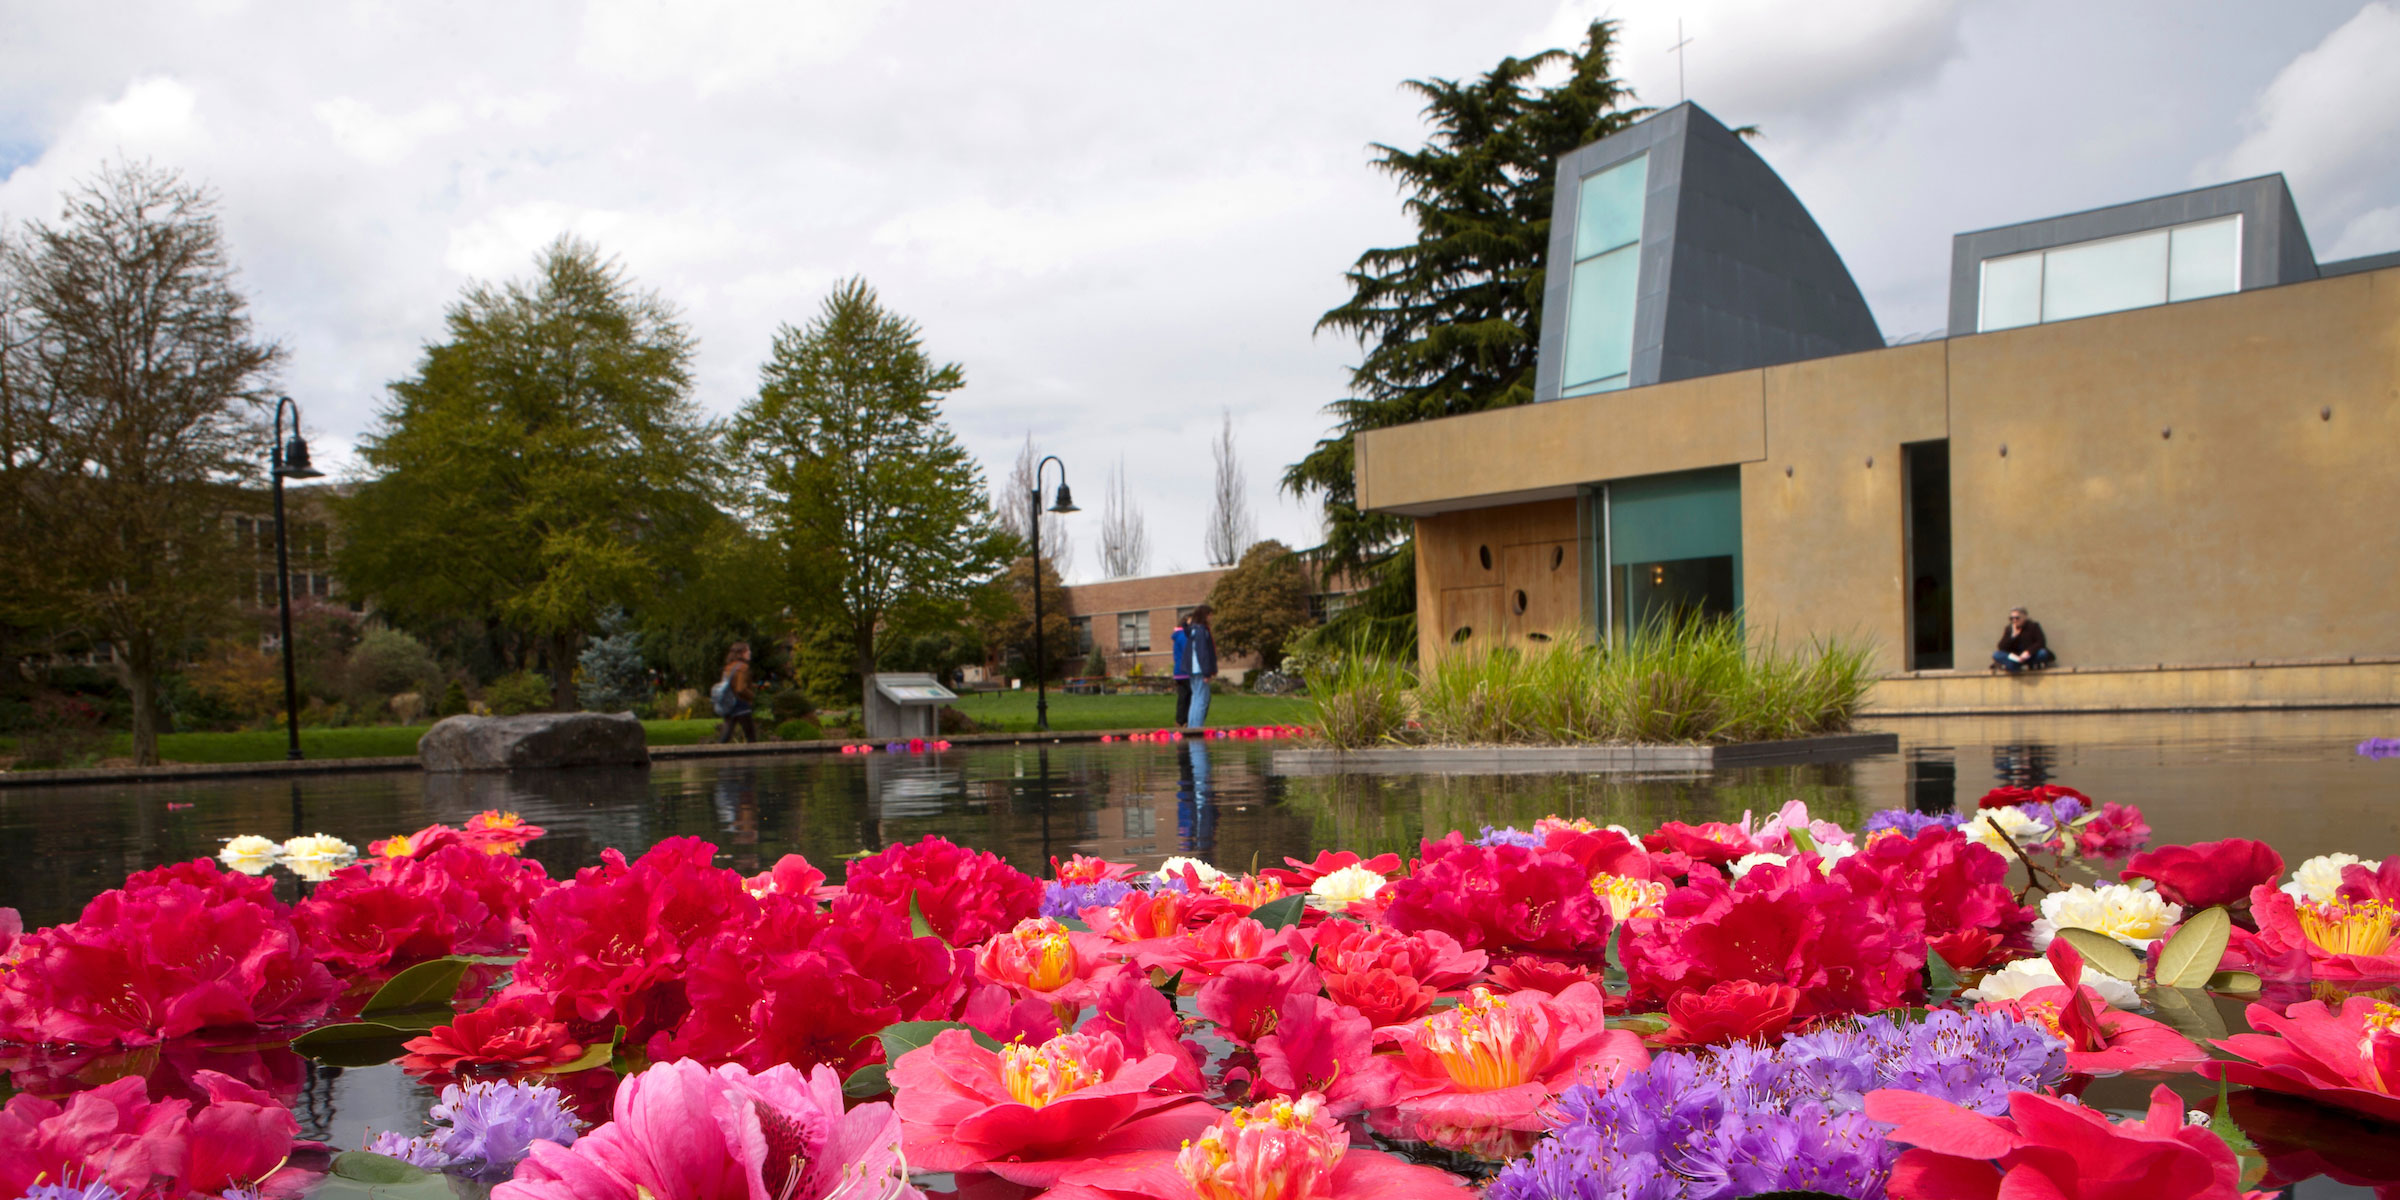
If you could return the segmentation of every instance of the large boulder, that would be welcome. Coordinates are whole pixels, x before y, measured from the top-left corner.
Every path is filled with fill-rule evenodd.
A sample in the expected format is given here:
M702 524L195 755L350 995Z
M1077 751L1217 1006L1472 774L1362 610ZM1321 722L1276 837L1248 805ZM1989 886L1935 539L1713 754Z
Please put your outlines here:
M438 721L420 740L418 752L424 770L434 772L514 770L606 765L648 765L644 726L630 713L538 713L504 717L457 715Z

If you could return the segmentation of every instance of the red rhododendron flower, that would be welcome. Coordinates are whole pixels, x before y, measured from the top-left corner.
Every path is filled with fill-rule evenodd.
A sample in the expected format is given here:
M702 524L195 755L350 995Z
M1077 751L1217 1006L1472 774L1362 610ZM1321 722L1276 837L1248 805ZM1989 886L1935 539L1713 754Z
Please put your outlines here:
M1619 946L1635 1002L1661 1006L1675 993L1733 980L1784 984L1800 990L1802 1016L1881 1011L1912 1001L1921 993L1925 943L1883 907L1876 895L1854 892L1848 873L1825 877L1815 856L1802 856L1782 865L1760 864L1731 885L1705 872L1661 902L1662 916L1629 920Z
M2110 1074L2133 1070L2185 1070L2209 1057L2206 1052L2172 1028L2154 1020L2112 1008L2095 990L2081 986L2084 959L2063 937L2052 942L2046 955L2063 984L2036 989L2014 1000L1993 1001L1977 1004L1978 1011L2001 1011L2022 1022L2044 1026L2066 1043L2067 1068L2078 1074Z
M984 1171L1026 1186L1045 1187L1092 1158L1137 1150L1174 1148L1214 1122L1216 1111L1188 1094L1158 1094L1151 1089L1173 1073L1176 1063L1164 1053L1131 1058L1114 1032L1065 1034L1038 1045L1012 1044L996 1052L979 1046L968 1033L953 1029L938 1033L930 1043L905 1054L889 1069L910 1167L930 1171Z
M217 1072L202 1071L195 1077L210 1101L194 1113L186 1100L149 1101L142 1078L129 1076L72 1096L63 1104L27 1094L11 1098L0 1116L0 1195L22 1195L37 1182L104 1182L122 1195L183 1197L195 1191L214 1196L229 1188L258 1186L265 1196L295 1196L315 1178L310 1173L282 1168L300 1128L291 1112L257 1089Z
M1896 1200L1998 1200L2002 1197L2054 1200L2241 1200L2239 1163L2223 1140L2208 1128L2184 1124L2184 1104L2162 1085L2154 1090L2146 1119L2118 1124L2101 1112L2070 1101L2028 1092L2011 1093L2009 1117L1989 1117L1941 1099L1906 1090L1880 1089L1866 1094L1866 1115L1897 1127L1887 1136L1912 1148L1902 1153L1889 1180L1889 1195Z
M1781 984L1762 984L1744 980L1715 983L1705 991L1682 991L1667 999L1668 1029L1655 1040L1667 1046L1694 1046L1747 1041L1765 1043L1777 1042L1791 1026L1801 997L1797 990Z
M127 876L121 890L130 895L137 895L153 888L181 884L199 889L206 903L248 902L279 910L285 907L274 896L274 883L272 879L223 870L214 859L202 858L136 872Z
M1324 850L1310 863L1286 856L1284 860L1290 869L1270 868L1259 870L1259 876L1274 879L1291 891L1304 891L1318 879L1349 867L1357 866L1388 877L1401 866L1400 855L1388 853L1367 860L1352 851Z
M1694 861L1715 865L1728 863L1758 851L1755 843L1738 825L1722 822L1710 822L1694 825L1679 821L1663 823L1656 832L1643 838L1644 846L1653 853L1672 852L1684 854Z
M1928 939L1929 952L1939 954L1952 971L1961 973L1993 966L2001 956L2006 939L1995 931L1983 929L1958 929Z
M2248 1022L2254 1031L2219 1040L2212 1044L2247 1061L2209 1060L2198 1071L2206 1078L2237 1083L2350 1110L2383 1121L2400 1123L2400 1007L2372 997L2350 996L2337 1013L2318 999L2301 1003L2280 1014L2268 1005L2251 1005L2247 1011Z
M1193 1002L1200 1015L1217 1024L1225 1035L1243 1044L1252 1043L1276 1029L1276 1019L1286 997L1296 994L1316 995L1321 985L1318 970L1303 959L1270 966L1256 963L1233 964L1200 986Z
M1554 995L1577 983L1587 983L1597 987L1602 983L1603 976L1591 969L1529 955L1511 958L1492 970L1489 980L1493 990L1502 992L1531 991Z
M454 1072L468 1066L546 1067L569 1063L582 1056L586 1048L573 1037L564 1023L547 1019L547 1006L538 996L499 999L479 1009L458 1014L450 1024L435 1026L426 1034L405 1042L408 1053L400 1062L411 1073Z
M713 866L715 847L695 837L666 838L630 864L613 848L602 851L602 864L579 871L573 883L551 889L533 906L527 956L519 962L508 994L538 993L555 1000L555 1018L601 1030L614 1023L628 1026L628 1041L638 1045L680 1023L687 1009L683 980L700 946L725 929L745 929L757 916L759 904L736 873Z
M1406 876L1391 883L1380 894L1383 922L1405 932L1442 931L1468 949L1537 951L1569 957L1601 954L1611 925L1607 909L1591 892L1586 872L1566 854L1509 845L1473 846L1455 831L1443 839L1422 842L1421 856Z
M1351 1146L1351 1132L1331 1116L1317 1096L1270 1100L1228 1113L1209 1112L1216 1120L1186 1147L1123 1154L1075 1167L1043 1200L1472 1200L1474 1194L1453 1176L1379 1151Z
M1673 852L1655 853L1616 830L1581 830L1561 827L1548 833L1543 846L1547 850L1568 855L1590 876L1608 875L1645 880L1666 880L1688 874L1691 864L1690 856Z
M376 860L338 870L293 911L293 921L328 965L345 974L397 969L450 954L495 955L515 952L523 942L528 912L550 882L541 864L491 855L469 847L452 846L418 858Z
M1252 1092L1259 1097L1299 1098L1312 1092L1323 1096L1327 1113L1338 1118L1390 1104L1402 1070L1397 1056L1374 1054L1375 1031L1367 1016L1314 995L1295 992L1284 998L1271 1032L1256 1040L1259 1068Z
M745 882L746 889L758 896L778 894L803 900L818 901L829 900L840 891L824 887L826 875L801 855L787 853L770 870L748 878Z
M2018 806L2034 803L2047 803L2064 797L2079 801L2087 812L2093 807L2089 798L2078 790L2061 785L2040 785L2031 788L2008 786L1995 788L1985 794L1978 802L1978 810Z
M906 914L913 895L924 918L935 934L954 946L973 946L1038 914L1043 894L1042 883L989 853L968 850L930 834L915 845L894 845L849 865L845 886L850 893L879 898Z
M1495 1126L1524 1130L1543 1129L1551 1099L1569 1085L1586 1084L1605 1090L1629 1071L1644 1068L1650 1059L1637 1034L1606 1028L1605 1004L1597 988L1580 983L1552 996L1526 991L1498 997L1478 987L1460 1007L1437 1013L1396 1031L1405 1056L1395 1101L1402 1112L1447 1124Z
M2150 839L2152 832L2139 808L2110 802L2101 806L2100 810L2075 830L2078 853L2087 858L2123 858L2141 850Z
M2240 838L2186 845L2168 845L2133 856L2121 874L2125 883L2144 878L2154 881L2159 895L2190 910L2240 903L2258 885L2273 885L2281 876L2285 865L2280 854L2263 842Z
M311 1020L325 1013L339 991L329 971L313 954L280 905L209 898L229 893L180 882L145 882L137 891L111 890L94 898L78 921L18 938L10 969L0 970L0 1041L144 1045L206 1029L286 1025Z
M1904 938L1938 939L1965 931L1973 935L1949 944L1963 953L1984 941L1983 934L1996 935L2000 943L2021 943L2037 913L2020 903L2007 882L2011 865L2001 854L1950 829L1934 827L1914 837L1878 837L1834 865L1831 873L1847 882L1855 893L1869 898ZM1982 965L1981 957L1975 963L1950 963L1961 970Z
M2295 897L2267 884L2251 891L2250 914L2257 927L2254 936L2237 929L2226 960L2227 968L2252 970L2264 979L2286 981L2318 980L2361 988L2400 982L2400 907L2383 900L2354 901L2339 895L2327 902ZM2355 865L2348 870L2366 874Z

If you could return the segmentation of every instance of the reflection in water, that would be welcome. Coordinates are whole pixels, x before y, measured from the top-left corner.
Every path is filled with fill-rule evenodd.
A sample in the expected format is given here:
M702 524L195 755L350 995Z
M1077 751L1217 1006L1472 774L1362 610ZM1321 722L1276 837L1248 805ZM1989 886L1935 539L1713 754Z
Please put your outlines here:
M1177 798L1178 853L1211 861L1215 855L1217 816L1211 778L1211 763L1206 741L1202 739L1188 739L1177 748L1178 783Z
M2030 788L2051 783L2058 752L2055 746L2037 742L1995 745L1991 751L1994 785Z
M1957 809L1957 765L1953 748L1944 746L1912 748L1907 752L1908 807L1921 813L1950 813Z

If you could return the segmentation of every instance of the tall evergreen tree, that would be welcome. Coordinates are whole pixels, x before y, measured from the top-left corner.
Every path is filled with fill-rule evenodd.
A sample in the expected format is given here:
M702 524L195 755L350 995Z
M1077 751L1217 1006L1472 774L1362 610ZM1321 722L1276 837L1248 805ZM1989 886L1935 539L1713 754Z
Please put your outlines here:
M340 506L346 532L336 563L346 586L404 625L438 627L461 619L483 626L517 666L546 665L557 709L576 708L573 675L583 639L613 609L639 610L665 580L684 574L714 516L717 434L690 396L694 341L670 304L640 290L592 244L562 237L542 252L533 281L473 286L447 314L448 340L428 347L414 375L391 385L392 400L359 450L377 475Z
M1416 151L1378 143L1373 165L1399 182L1419 236L1412 244L1366 251L1347 274L1354 295L1320 319L1317 328L1355 336L1365 353L1351 373L1350 395L1329 405L1336 430L1284 474L1286 492L1322 497L1328 535L1317 553L1327 567L1373 578L1371 592L1345 616L1382 627L1378 641L1413 645L1413 558L1406 519L1359 512L1354 487L1354 435L1361 431L1531 402L1557 160L1562 154L1622 130L1652 110L1633 106L1631 89L1611 74L1616 22L1594 21L1581 48L1506 58L1481 78L1413 80L1404 85L1422 98L1432 137ZM1546 84L1541 78L1562 67L1565 74Z
M926 354L916 324L884 308L863 279L842 281L806 328L782 327L762 372L760 392L732 422L732 446L754 484L753 509L782 552L791 583L819 611L838 618L860 675L875 671L884 641L897 632L959 618L973 589L1005 565L1012 539L993 525L979 469L941 417L941 399L964 383L958 364L937 364Z

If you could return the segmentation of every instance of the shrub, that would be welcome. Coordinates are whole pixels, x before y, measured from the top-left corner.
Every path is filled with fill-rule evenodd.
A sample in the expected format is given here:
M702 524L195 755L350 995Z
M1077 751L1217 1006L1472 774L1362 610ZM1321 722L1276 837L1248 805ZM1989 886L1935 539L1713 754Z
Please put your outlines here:
M653 689L639 634L629 628L592 640L579 657L578 701L586 711L613 712L630 711L650 698Z
M944 706L939 709L938 727L941 733L950 734L983 732L982 726L965 712L954 706Z
M462 682L453 679L446 686L437 705L436 712L437 718L465 714L470 711L470 703Z
M787 686L765 693L761 698L760 709L778 722L787 722L812 718L818 709L815 701L803 690L795 686Z
M1084 676L1098 678L1107 676L1108 670L1106 657L1096 643L1087 654L1082 670Z
M795 718L781 722L774 728L775 735L779 740L792 741L819 740L824 733L814 721L803 718Z
M18 768L81 766L98 759L107 739L102 708L84 697L61 693L45 693L32 700L32 726L18 740Z
M183 673L192 691L216 711L230 714L237 723L257 723L270 720L283 709L283 686L279 658L262 652L253 641L230 638L211 641L206 654Z
M395 694L427 691L439 677L439 668L431 651L421 641L398 629L377 628L366 631L349 653L344 670L344 698L360 710L373 710Z
M488 710L494 715L507 716L547 710L551 705L553 697L551 682L546 676L530 671L522 671L499 678L485 688L483 700Z
M1338 749L1358 748L1405 739L1410 712L1409 692L1416 682L1407 667L1389 658L1371 654L1348 654L1329 658L1308 679L1315 715L1312 725L1315 732Z

